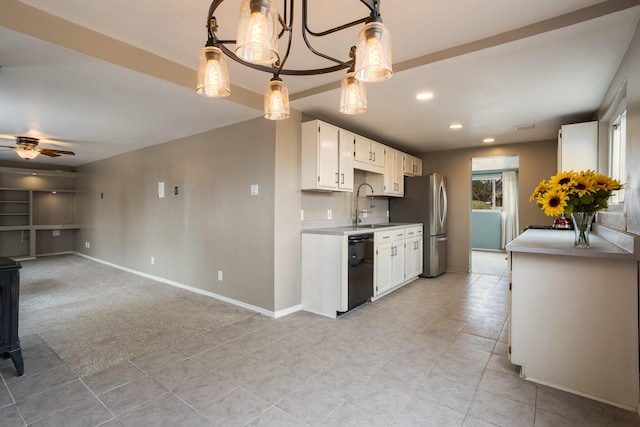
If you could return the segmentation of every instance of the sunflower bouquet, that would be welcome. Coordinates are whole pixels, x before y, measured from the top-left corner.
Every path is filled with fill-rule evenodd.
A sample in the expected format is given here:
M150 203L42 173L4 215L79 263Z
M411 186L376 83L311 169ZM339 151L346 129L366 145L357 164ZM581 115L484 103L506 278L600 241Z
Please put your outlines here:
M581 212L592 214L608 207L608 200L614 191L624 187L620 182L605 175L597 173L591 170L577 172L571 171L563 171L553 176L547 181L541 181L536 188L531 196L530 201L534 200L547 216L557 216L563 214L569 215L574 212Z

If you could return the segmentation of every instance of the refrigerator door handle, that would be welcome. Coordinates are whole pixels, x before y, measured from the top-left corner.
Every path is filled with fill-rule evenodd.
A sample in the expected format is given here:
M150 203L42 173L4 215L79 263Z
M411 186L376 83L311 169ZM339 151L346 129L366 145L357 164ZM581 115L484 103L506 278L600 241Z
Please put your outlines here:
M440 191L443 203L443 205L440 211L440 217L439 219L441 228L444 230L447 214L448 207L448 203L447 194L444 182L444 180L443 179L440 183L439 193Z

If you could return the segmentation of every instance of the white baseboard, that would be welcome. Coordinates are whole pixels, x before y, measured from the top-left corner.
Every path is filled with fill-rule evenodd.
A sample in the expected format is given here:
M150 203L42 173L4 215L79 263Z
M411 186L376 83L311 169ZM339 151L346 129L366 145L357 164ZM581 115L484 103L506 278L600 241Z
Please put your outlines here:
M72 252L78 255L109 266L125 271L166 284L187 290L199 294L211 297L240 307L254 311L273 318L278 318L303 309L301 305L293 306L283 310L279 310L275 312L267 310L263 308L249 304L197 288L192 287L184 284L135 270L77 252Z

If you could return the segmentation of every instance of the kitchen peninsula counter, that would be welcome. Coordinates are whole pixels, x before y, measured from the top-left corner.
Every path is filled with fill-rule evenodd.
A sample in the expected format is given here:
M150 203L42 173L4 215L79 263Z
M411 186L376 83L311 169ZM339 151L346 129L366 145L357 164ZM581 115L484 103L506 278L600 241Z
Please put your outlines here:
M575 231L571 230L529 229L505 246L507 251L581 257L640 260L640 254L634 252L634 237L624 233L614 232L594 224L594 231L590 235L590 249L578 249L573 247Z
M638 318L638 294L639 256L635 236L597 227L594 223L594 229L599 232L590 236L591 249L577 249L573 247L574 231L528 229L506 247L509 252L511 302L510 307L509 345L511 362L521 367L520 376L525 379L637 412L640 404Z

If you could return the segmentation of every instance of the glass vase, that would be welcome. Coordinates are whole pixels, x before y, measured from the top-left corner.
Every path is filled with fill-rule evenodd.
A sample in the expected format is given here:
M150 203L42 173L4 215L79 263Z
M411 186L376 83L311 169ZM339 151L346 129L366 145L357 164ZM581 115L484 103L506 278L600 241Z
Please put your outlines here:
M574 245L575 248L585 249L590 247L589 235L590 233L591 223L594 217L595 213L579 212L572 212L572 216L575 234L575 238Z

